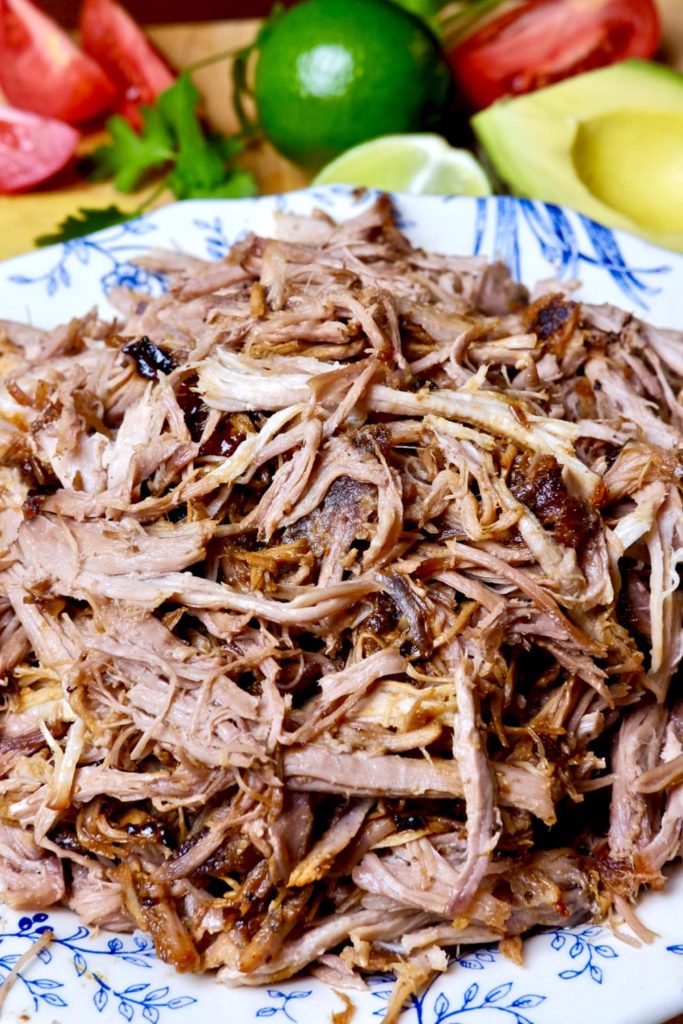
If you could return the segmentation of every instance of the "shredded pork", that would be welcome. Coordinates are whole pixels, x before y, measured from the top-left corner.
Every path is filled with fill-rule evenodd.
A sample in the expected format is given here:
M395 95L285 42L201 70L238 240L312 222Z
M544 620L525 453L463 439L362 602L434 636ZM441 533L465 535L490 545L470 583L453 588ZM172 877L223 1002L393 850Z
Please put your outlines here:
M448 963L444 950L471 941L511 940L538 925L566 925L633 905L642 887L664 885L663 866L683 852L683 734L679 668L682 654L683 335L651 328L619 310L570 301L558 288L531 301L501 265L414 250L396 227L387 199L340 226L325 216L279 218L279 239L248 236L216 264L158 251L146 260L170 282L163 298L117 292L122 319L105 324L93 312L51 332L0 324L0 674L0 892L15 907L68 904L89 924L149 930L161 957L181 970L216 970L228 985L276 981L308 967L352 981L361 970L394 970L398 980L391 1016L409 991Z

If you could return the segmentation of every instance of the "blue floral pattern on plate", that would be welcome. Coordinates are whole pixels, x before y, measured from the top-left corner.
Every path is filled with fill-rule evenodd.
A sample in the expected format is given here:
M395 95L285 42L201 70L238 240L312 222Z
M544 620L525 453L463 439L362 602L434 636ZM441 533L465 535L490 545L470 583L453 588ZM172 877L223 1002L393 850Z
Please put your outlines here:
M552 929L525 942L524 967L514 965L494 947L460 950L449 969L406 1006L404 1024L503 1024L575 1024L577 1019L604 1024L654 1024L683 1011L683 974L675 976L683 955L679 923L683 916L683 871L674 872L669 892L647 897L639 914L660 937L640 951L617 941L609 931L591 926ZM29 1018L33 1024L126 1020L138 1024L201 1024L230 1015L237 1023L273 1018L274 1024L325 1024L339 1008L338 996L321 982L307 978L256 989L226 989L206 977L179 976L156 958L148 936L95 935L66 911L28 915L0 908L0 981L47 926L54 932L54 940L23 968L2 1010L10 1024ZM416 244L446 253L473 254L506 259L515 274L527 284L555 276L564 282L581 281L580 297L619 304L664 326L683 325L683 257L611 230L558 206L507 197L473 198L395 196L394 201L400 226ZM356 193L342 185L249 200L196 200L162 208L129 223L0 264L0 319L28 320L46 328L83 313L96 302L106 316L113 314L106 297L114 285L127 285L147 294L160 294L164 278L137 265L135 259L152 247L172 248L210 259L224 258L232 244L248 232L273 233L276 212L307 213L316 206L341 219L366 210L377 193ZM369 1024L382 1018L391 980L376 976L365 993L350 993L356 1009L352 1024Z
M70 240L59 246L49 248L57 254L54 262L37 275L21 274L10 274L6 280L15 285L43 286L48 297L53 297L60 288L71 288L74 283L73 266L96 264L101 271L100 280L102 290L106 296L114 286L127 287L146 294L157 293L163 289L163 277L138 266L134 261L136 255L140 255L150 248L149 242L139 238L156 231L156 225L148 218L143 216L111 229L107 229L92 236Z
M117 936L110 937L102 948L93 942L91 929L79 924L72 933L65 936L61 935L47 913L38 913L18 919L16 930L0 932L0 947L11 945L19 948L7 953L0 948L0 973L4 980L27 949L48 932L52 933L49 944L37 949L36 958L45 967L53 966L55 949L66 950L70 956L76 977L88 979L93 986L92 1003L100 1015L111 1002L116 1004L119 1015L129 1022L134 1020L139 1010L143 1019L153 1024L158 1024L162 1010L180 1010L196 1002L192 996L171 996L169 986L155 987L148 981L130 983L122 989L105 981L97 965L113 958L131 967L150 970L156 958L153 942L146 936L134 935L123 939ZM46 977L28 977L29 970L17 973L17 978L31 999L34 1013L46 1006L54 1008L66 1008L70 1005L66 998L68 982Z
M588 972L588 977L597 984L602 984L604 975L603 966L599 966L598 960L616 959L619 955L613 945L606 942L595 943L591 939L610 934L598 926L590 926L578 929L550 929L545 934L551 938L551 949L556 952L565 952L574 963L575 967L567 967L557 974L563 980L575 980Z

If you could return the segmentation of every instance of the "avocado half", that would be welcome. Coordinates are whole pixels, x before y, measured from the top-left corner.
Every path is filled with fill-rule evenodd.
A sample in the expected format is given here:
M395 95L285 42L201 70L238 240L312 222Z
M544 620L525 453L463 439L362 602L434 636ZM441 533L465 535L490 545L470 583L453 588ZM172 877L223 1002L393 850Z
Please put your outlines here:
M642 235L658 245L683 251L683 74L649 61L632 60L583 74L516 99L502 100L474 116L472 123L496 173L519 195L570 206L598 221Z

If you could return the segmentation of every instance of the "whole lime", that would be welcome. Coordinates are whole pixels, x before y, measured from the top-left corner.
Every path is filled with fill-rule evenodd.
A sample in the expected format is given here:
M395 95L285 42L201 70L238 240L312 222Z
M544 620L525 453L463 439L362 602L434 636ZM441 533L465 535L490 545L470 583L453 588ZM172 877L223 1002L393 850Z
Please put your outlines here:
M382 134L411 132L436 125L443 109L449 88L449 74L435 37L421 20L389 0L305 0L282 16L262 40L255 75L255 94L261 127L277 149L296 162L315 169L351 146Z

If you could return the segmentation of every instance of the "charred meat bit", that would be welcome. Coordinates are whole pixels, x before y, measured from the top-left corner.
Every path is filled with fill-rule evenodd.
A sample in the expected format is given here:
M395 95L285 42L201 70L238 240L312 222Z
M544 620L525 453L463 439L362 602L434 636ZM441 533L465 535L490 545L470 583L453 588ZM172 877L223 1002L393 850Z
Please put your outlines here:
M578 548L596 528L599 521L595 511L583 501L570 495L563 480L561 467L553 456L522 453L513 460L510 475L510 488L515 497L529 508L538 518L543 526L552 531L555 539L567 547Z
M580 308L576 303L569 301L562 295L555 294L548 296L544 296L531 305L527 313L527 320L529 327L542 341L551 343L552 351L557 355L563 355L567 343L578 322Z
M123 346L122 351L134 361L137 373L142 377L148 380L157 380L159 372L168 375L176 368L175 360L170 354L155 344L145 335L137 341L129 343Z

